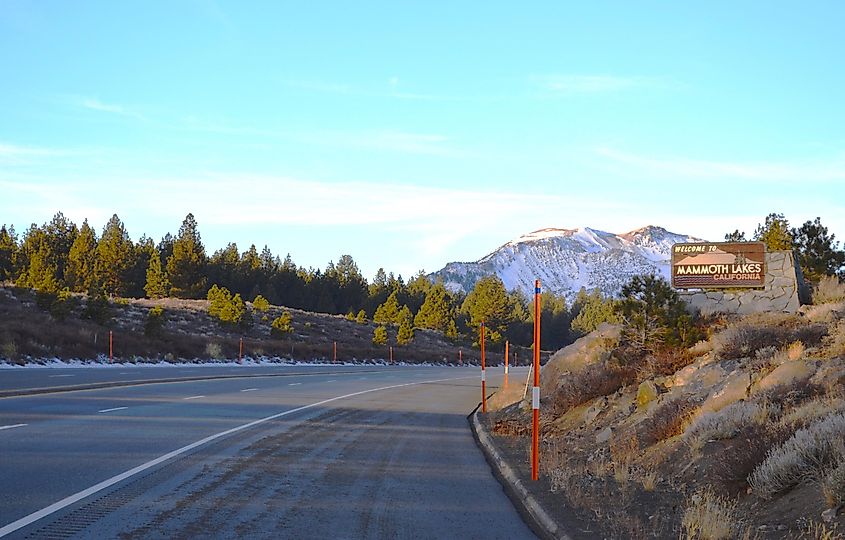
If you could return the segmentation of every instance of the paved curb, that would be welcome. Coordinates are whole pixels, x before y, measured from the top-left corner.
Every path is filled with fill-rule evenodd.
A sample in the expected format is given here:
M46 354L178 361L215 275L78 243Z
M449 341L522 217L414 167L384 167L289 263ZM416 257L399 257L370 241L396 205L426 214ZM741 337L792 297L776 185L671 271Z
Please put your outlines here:
M214 375L133 380L127 381L110 381L53 387L48 387L17 389L0 391L0 399L12 397L69 392L144 385L227 379L239 379L300 376L334 375L343 374L335 372L317 372L313 373L282 373ZM372 373L373 370L354 372L357 373Z
M482 450L495 475L502 485L506 493L531 529L541 538L549 540L571 540L560 525L550 516L537 500L529 492L511 467L501 456L478 419L477 410L470 414L469 421L475 440Z

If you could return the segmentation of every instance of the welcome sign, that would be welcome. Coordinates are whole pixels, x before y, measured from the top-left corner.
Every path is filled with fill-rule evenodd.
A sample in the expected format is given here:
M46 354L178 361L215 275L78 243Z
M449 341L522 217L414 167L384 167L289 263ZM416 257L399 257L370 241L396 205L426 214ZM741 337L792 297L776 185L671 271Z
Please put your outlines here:
M681 243L673 245L672 254L672 286L679 289L718 288L762 288L765 284L765 244L761 242L739 242L737 243Z

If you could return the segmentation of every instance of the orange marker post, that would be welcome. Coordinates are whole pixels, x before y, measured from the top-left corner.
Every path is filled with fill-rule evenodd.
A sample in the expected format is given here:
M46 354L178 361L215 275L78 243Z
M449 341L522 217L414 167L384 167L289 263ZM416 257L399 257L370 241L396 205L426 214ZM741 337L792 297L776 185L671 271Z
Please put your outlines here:
M459 349L459 365L463 366L462 357L462 349Z
M239 350L238 363L242 363L243 351L243 338L241 337L239 341Z
M333 342L333 363L337 363L337 341Z
M535 287L534 310L534 330L533 363L534 379L532 393L532 408L533 412L532 433L532 480L538 480L539 474L539 418L540 396L540 315L540 280L535 280Z
M486 394L486 376L485 353L485 323L481 321L480 332L481 365L482 403L482 412L487 413Z
M509 366L508 368L509 354L509 341L506 340L505 346L504 357L504 386L508 386L508 374Z
M389 348L389 360L392 365L393 362L393 348L391 345Z
M113 332L109 330L109 363L113 363Z

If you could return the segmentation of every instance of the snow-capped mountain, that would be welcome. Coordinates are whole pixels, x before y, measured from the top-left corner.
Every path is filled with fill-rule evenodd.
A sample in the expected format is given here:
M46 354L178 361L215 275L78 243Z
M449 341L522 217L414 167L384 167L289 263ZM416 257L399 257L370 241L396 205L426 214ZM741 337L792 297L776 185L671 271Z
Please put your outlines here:
M623 284L636 274L658 273L669 279L672 244L680 242L699 242L704 240L670 232L658 226L649 226L619 235L588 228L572 229L544 229L532 232L505 244L479 261L466 263L453 262L431 275L431 279L442 279L449 289L468 292L481 277L497 274L508 290L518 290L528 295L533 294L534 279L541 279L543 290L565 295L571 302L583 286L588 290L598 288L607 296L617 295Z

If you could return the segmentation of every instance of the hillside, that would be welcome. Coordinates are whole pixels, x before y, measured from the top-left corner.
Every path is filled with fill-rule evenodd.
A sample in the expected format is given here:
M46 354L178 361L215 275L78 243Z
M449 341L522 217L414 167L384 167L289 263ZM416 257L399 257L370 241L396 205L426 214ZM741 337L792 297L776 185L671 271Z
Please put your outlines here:
M619 327L607 325L555 354L541 372L541 482L532 484L532 492L549 503L574 538L842 538L845 517L841 513L845 499L845 303L803 307L800 315L766 314L709 321L708 338L691 348L641 355L624 344ZM530 402L523 400L521 384L497 395L490 403L500 409L483 420L512 464L527 474L526 450L530 447Z
M106 308L109 320L99 324L84 317L85 297L76 294L72 300L70 311L58 319L38 307L35 293L28 289L0 285L0 361L23 363L54 359L104 360L108 358L108 333L113 331L114 357L126 361L212 361L238 358L241 337L244 340L244 357L304 361L332 361L333 345L337 341L338 362L389 360L389 346L393 345L394 361L457 363L459 349L463 350L463 362L477 361L477 354L466 343L456 343L446 339L438 332L417 329L412 343L397 347L395 326L388 329L389 341L386 346L374 346L372 340L375 324L369 321L361 325L344 317L273 306L261 313L248 304L253 323L248 328L225 325L208 315L209 302L205 300L149 299L112 299ZM278 339L270 336L271 321L285 311L292 315L292 332ZM163 327L153 332L144 332L150 309L156 306L163 307L165 319Z
M468 292L480 278L489 275L497 275L509 290L518 290L530 295L533 291L534 279L541 279L544 289L565 296L571 302L582 287L588 290L598 288L607 296L614 296L631 277L639 274L658 273L668 278L673 243L702 241L687 235L677 234L656 226L649 226L619 235L588 228L574 229L544 229L527 234L502 246L476 262L453 262L431 275L431 279L442 279L451 290Z

